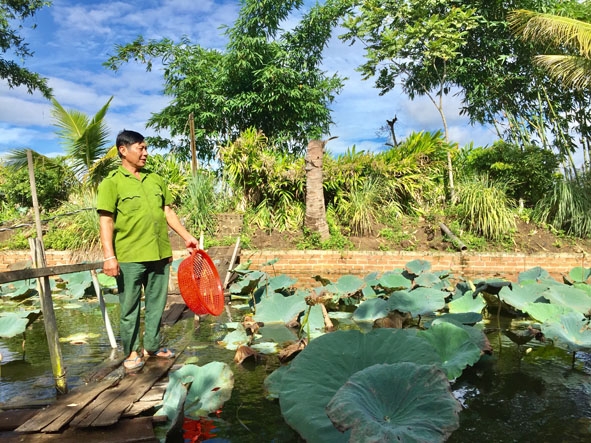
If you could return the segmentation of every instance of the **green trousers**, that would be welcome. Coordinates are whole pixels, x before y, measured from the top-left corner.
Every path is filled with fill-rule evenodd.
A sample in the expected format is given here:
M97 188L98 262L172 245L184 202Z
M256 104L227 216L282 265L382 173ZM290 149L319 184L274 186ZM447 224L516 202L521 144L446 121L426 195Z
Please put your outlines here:
M134 263L119 263L120 271L117 281L120 303L120 337L125 355L129 355L133 351L139 352L143 348L150 352L156 352L161 346L160 325L167 299L170 265L170 257L157 261ZM140 319L142 291L145 305L143 345L140 333Z

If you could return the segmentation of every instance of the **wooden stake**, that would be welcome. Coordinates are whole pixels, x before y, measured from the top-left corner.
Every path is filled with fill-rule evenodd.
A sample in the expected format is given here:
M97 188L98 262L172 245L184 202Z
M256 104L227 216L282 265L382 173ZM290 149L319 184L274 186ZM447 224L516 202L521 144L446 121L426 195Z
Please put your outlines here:
M60 346L55 313L53 307L49 277L46 276L38 279L38 283L40 295L40 301L48 344L51 363L57 392L61 394L67 393L67 388L66 375ZM45 253L42 238L42 230L36 188L32 152L29 148L27 152L28 168L35 218L37 234L37 239L29 239L32 258L35 267L46 267Z

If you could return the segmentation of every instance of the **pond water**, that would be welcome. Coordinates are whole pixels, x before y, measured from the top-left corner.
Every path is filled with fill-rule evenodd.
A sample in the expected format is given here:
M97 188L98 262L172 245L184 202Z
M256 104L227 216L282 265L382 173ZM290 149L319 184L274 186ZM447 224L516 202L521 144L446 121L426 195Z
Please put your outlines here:
M453 385L454 393L464 406L460 416L460 428L451 435L449 442L525 442L591 442L591 355L577 352L575 364L571 369L572 354L535 340L519 347L496 329L516 328L516 321L504 318L499 325L496 318L486 326L492 331L487 334L493 349L493 356L486 356L475 366L467 369ZM282 419L278 402L266 399L263 384L263 379L279 365L276 356L267 356L258 362L233 363L234 352L224 349L215 343L225 335L224 323L229 320L226 313L217 318L206 318L195 331L192 315L163 330L168 346L178 349L184 348L178 362L196 358L198 366L217 360L228 363L234 372L235 384L231 399L227 401L218 416L212 417L211 439L198 441L234 442L298 442L302 440ZM26 333L24 352L22 338L0 339L0 352L3 357L0 369L0 408L10 405L22 405L53 400L55 392L42 320L37 320ZM84 377L110 356L111 350L97 302L58 302L56 308L60 338L82 333L100 335L87 337L82 344L62 343L62 352L67 370L67 382L70 389L84 383ZM118 303L108 303L108 310L115 334L118 334Z

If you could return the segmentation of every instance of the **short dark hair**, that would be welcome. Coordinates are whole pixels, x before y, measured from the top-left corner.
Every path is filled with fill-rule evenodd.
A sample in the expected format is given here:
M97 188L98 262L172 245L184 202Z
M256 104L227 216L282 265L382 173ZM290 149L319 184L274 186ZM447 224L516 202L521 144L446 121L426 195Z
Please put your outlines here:
M130 130L123 129L118 135L116 141L116 145L119 156L121 157L121 153L119 151L119 147L123 145L125 146L129 146L135 143L140 143L144 141L144 136L138 132Z

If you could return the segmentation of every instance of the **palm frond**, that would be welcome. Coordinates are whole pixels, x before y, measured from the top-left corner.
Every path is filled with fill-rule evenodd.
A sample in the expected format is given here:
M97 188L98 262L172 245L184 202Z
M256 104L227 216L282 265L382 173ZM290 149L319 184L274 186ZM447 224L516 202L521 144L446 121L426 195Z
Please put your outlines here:
M564 85L578 89L583 89L591 85L591 76L588 74L591 73L591 59L578 56L558 55L539 55L534 58L535 63L547 69L550 76L559 79Z
M537 41L541 40L554 43L557 47L565 45L578 52L581 57L589 57L591 54L591 24L578 20L567 17L546 13L542 13L526 10L517 10L508 14L508 23L513 32L520 35L525 39L531 41Z

